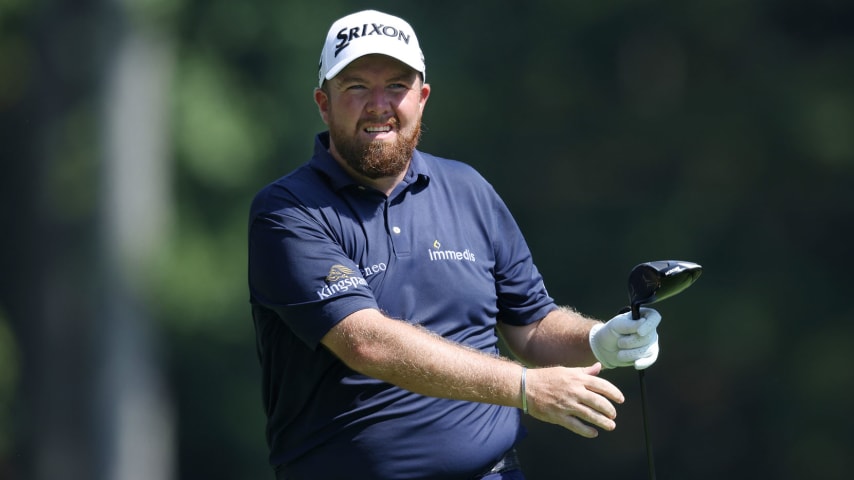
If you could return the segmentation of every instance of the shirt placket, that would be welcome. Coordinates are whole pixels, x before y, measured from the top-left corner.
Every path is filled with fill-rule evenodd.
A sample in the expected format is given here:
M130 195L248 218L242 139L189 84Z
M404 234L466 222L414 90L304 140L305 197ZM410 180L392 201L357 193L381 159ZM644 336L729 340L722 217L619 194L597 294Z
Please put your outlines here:
M388 234L394 253L398 258L411 256L412 252L411 232L412 224L408 214L409 209L406 205L406 200L409 193L410 183L405 181L398 186L398 190L386 199L385 206L385 223Z
M406 194L406 191L400 193L398 197L391 197L386 200L384 213L386 230L394 252L397 257L407 257L411 255L410 224L407 220L406 211L403 200Z

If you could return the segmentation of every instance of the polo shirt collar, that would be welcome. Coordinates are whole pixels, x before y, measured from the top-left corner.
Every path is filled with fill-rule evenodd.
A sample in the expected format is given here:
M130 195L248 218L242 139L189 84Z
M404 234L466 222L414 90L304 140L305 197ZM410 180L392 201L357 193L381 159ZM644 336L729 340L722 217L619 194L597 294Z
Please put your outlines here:
M325 131L316 136L313 156L310 162L310 166L328 178L333 189L337 190L361 185L349 175L338 163L329 152L329 132ZM402 182L403 184L410 185L429 182L429 176L426 163L421 152L416 149L413 153L413 157L408 170Z

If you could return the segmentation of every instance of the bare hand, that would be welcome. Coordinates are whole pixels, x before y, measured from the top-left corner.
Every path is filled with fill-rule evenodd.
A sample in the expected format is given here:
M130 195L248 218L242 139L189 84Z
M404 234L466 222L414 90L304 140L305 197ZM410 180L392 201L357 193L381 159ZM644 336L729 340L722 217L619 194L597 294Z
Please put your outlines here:
M526 383L527 401L529 414L542 421L559 425L587 438L594 438L598 436L598 431L594 426L611 432L615 427L616 409L612 402L620 404L624 402L624 396L618 388L606 380L597 376L603 367L597 363L589 367L575 368L554 367L528 370Z

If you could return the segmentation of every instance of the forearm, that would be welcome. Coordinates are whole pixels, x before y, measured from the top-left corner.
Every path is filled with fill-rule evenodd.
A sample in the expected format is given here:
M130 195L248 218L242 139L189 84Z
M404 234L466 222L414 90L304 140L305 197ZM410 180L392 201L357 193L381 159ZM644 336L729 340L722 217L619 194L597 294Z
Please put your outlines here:
M562 307L551 312L542 320L528 326L518 327L502 325L500 329L506 343L514 355L525 364L536 366L546 366L559 365L573 367L591 365L597 361L590 348L588 335L592 326L601 322L586 317L571 308Z
M333 328L322 340L323 344L351 368L361 373L423 395L517 407L521 405L520 384L521 366L507 359L489 355L447 340L424 329L404 322L390 319L373 310L364 310L350 315Z

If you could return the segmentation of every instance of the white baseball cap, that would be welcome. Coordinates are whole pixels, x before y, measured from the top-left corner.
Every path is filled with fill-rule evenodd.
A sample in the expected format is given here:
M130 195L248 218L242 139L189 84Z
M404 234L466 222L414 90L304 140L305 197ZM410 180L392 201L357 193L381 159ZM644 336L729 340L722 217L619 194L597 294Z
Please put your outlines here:
M383 54L394 58L413 68L424 76L426 69L423 55L413 29L407 22L400 18L374 10L365 10L344 17L333 23L327 35L321 55L319 66L319 87L326 80L332 79L351 62L365 55L372 54Z

